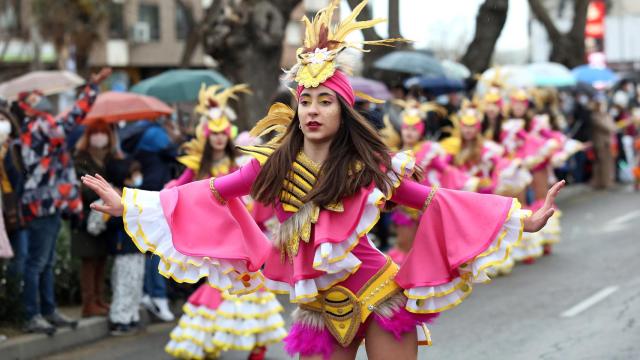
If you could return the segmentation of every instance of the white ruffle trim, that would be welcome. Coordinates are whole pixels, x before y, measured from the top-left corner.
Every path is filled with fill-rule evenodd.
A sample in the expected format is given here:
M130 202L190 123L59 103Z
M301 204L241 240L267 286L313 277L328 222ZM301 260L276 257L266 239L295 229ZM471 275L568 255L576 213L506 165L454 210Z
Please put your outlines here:
M350 275L356 272L361 265L361 261L351 253L358 243L360 238L368 233L378 221L380 214L380 210L386 200L390 198L392 194L385 195L381 190L374 188L367 198L363 213L353 233L346 239L338 243L323 243L315 249L313 268L326 273L316 278L296 281L293 288L287 283L276 281L266 278L264 282L266 288L277 293L288 293L292 303L305 303L314 301L319 292L327 289L344 280ZM388 174L392 181L394 188L399 186L403 178L412 175L415 164L415 159L410 151L396 153L392 158L392 170Z
M560 219L562 215L561 211L556 209L553 216L549 219L546 225L541 229L540 233L542 237L542 244L554 244L560 242L561 236L561 228Z
M209 284L214 287L223 291L227 290L234 293L245 293L254 291L262 285L262 274L258 272L248 272L245 261L216 259L207 257L189 256L180 253L173 245L171 231L163 213L159 192L155 192L124 188L122 202L124 209L123 219L126 231L141 252L151 252L159 256L162 260L158 267L159 273L178 282L195 283L200 279L206 277ZM243 281L247 274L250 281Z
M559 151L552 156L551 162L553 167L555 168L564 166L565 164L571 156L584 149L584 144L578 140L567 138L564 143L562 150Z
M513 259L516 261L522 261L529 258L535 258L540 257L543 253L543 245L542 247L543 238L540 232L535 233L525 233L520 244L514 246L512 253Z
M521 162L517 159L514 159L509 166L503 169L498 176L498 183L495 190L496 194L505 194L514 195L519 193L525 189L532 181L532 176L529 171L521 166Z
M491 268L499 265L509 260L512 247L520 242L522 238L524 223L524 218L530 215L529 211L521 210L518 201L514 199L509 215L497 236L486 250L472 260L462 265L458 268L460 275L447 283L435 286L423 286L406 289L404 292L408 299L406 307L408 311L416 313L435 313L444 311L454 307L463 301L472 292L472 283L482 283L490 280L489 275Z

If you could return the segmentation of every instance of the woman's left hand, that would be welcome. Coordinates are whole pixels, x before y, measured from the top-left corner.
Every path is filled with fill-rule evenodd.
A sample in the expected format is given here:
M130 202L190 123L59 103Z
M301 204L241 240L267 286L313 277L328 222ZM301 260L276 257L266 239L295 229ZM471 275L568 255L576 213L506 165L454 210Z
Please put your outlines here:
M561 180L553 185L548 191L546 197L544 205L531 216L524 220L524 232L536 232L543 228L546 224L550 217L554 214L555 210L553 206L555 202L555 199L561 189L566 184L565 180Z

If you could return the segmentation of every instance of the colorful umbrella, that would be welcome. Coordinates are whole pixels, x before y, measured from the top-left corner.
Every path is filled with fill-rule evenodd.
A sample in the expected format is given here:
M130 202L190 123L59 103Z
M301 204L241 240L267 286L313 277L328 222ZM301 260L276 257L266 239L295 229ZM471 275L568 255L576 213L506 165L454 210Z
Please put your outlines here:
M172 108L156 98L149 96L131 93L121 92L106 92L98 95L91 109L84 120L84 124L96 121L113 122L124 120L130 120L151 119L165 115L169 115L173 112Z
M611 86L618 80L618 76L610 69L605 67L596 67L588 65L582 65L572 69L572 72L577 81L582 82L589 83L597 89L607 88Z
M535 85L541 87L562 87L575 86L577 83L576 79L570 70L563 65L558 63L548 62L542 62L540 63L534 63L527 66L528 71L533 75Z
M17 99L18 93L36 90L40 91L45 95L53 95L73 89L84 84L85 80L80 77L75 73L67 71L34 71L0 84L0 97L4 97L8 100L13 100Z
M455 79L463 80L468 78L471 76L471 72L465 65L449 60L443 60L441 64L444 69L445 74L448 78Z
M425 53L413 51L395 51L384 56L374 62L374 67L382 70L419 75L432 76L445 76L445 72L443 67L437 59Z
M358 77L350 77L350 81L352 86L355 91L358 91L375 98L382 100L388 100L392 98L391 94L384 83L374 80L366 78Z
M449 93L461 91L465 89L465 85L463 81L459 79L452 79L444 77L414 77L407 79L404 83L405 88L409 88L416 85L436 96Z
M193 102L197 100L199 91L203 83L207 86L218 84L227 87L232 85L230 81L216 71L210 70L201 70L180 69L176 70L170 70L153 77L144 80L133 86L130 90L131 92L153 96L168 103L187 102Z

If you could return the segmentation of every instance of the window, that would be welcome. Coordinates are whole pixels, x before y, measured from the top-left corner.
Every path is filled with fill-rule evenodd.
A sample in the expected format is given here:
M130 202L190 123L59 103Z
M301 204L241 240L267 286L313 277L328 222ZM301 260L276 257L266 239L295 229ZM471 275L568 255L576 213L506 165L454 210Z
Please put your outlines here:
M20 31L21 27L20 20L20 1L11 1L5 0L0 2L0 29L3 33L8 34L16 34Z
M188 14L185 12L189 10L176 3L175 10L175 32L177 40L184 40L187 38L189 30L188 18Z
M158 5L144 4L140 4L139 7L138 16L139 22L147 23L149 27L150 40L160 40L160 24L159 9Z
M126 31L124 19L124 4L121 2L110 1L108 7L109 29L109 38L114 39L124 39L126 36Z

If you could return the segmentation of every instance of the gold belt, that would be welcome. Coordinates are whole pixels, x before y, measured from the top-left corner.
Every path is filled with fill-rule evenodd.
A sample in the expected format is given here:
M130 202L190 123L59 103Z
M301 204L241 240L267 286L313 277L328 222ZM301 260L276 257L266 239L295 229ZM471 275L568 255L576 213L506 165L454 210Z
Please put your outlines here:
M325 321L325 325L340 344L345 347L353 341L360 324L365 322L370 314L383 302L401 291L400 287L393 280L398 271L398 267L389 257L383 268L379 271L355 294L345 287L341 286L335 286L319 294L313 302L301 304L301 308L321 313Z

